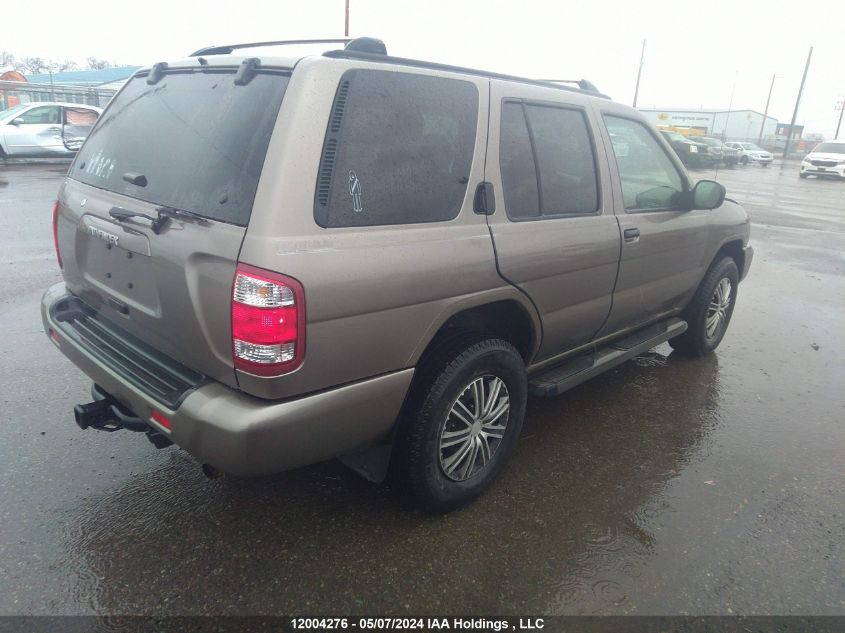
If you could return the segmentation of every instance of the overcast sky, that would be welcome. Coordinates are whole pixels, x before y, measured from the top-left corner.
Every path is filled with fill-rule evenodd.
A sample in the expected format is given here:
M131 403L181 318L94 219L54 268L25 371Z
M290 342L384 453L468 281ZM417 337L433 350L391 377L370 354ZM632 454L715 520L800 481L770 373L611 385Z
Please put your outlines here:
M778 74L769 113L780 121L789 123L809 46L815 48L798 120L807 130L832 136L836 123L835 101L845 95L845 0L805 2L776 0L683 2L679 0L581 0L574 2L542 0L351 0L351 36L371 35L385 40L389 53L539 78L587 78L616 100L631 103L642 41L648 40L638 105L663 107L728 108L734 84L733 108L763 111L772 74ZM0 49L19 55L83 61L88 55L139 66L182 56L204 45L247 41L343 36L344 0L266 0L226 1L144 0L70 4L65 0L42 0L36 4L15 1L4 8Z

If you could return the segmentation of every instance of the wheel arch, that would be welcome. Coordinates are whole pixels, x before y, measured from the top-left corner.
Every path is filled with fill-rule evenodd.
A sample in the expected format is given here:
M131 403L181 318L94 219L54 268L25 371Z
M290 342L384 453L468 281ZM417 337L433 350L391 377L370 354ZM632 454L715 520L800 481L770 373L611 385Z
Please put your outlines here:
M745 253L742 238L732 238L721 245L709 264L708 269L723 257L727 256L733 258L740 273L744 270L745 262Z
M422 338L409 359L408 366L416 366L429 350L437 346L443 337L456 330L489 334L507 341L517 349L527 365L534 356L539 348L542 335L542 326L535 308L524 295L514 288L510 289L505 288L498 292L468 298L451 305L443 311Z

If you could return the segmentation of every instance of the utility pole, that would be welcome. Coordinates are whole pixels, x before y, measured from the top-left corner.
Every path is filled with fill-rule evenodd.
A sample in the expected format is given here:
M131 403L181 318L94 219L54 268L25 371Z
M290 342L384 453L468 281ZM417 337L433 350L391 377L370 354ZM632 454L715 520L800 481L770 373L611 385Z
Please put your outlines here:
M767 118L768 111L772 94L774 83L777 76L773 74L769 92L768 95L765 108L764 110L763 121L761 125L760 132L758 139L758 145L762 145L762 140L765 126Z
M733 84L731 94L729 100L728 111L727 111L723 128L721 141L722 140L723 142L727 141L727 130L731 113L734 95L738 77L738 70L735 74L735 79ZM714 133L715 131L715 115L714 117Z
M845 112L845 97L843 97L842 101L839 102L839 109L840 113L836 130L835 136L835 140L838 140L840 130L842 122L843 116L843 112Z
M345 25L344 36L347 37L349 36L349 0L345 0Z
M801 99L813 51L813 47L811 45L808 55L797 98L787 137L784 148L783 159L787 159L790 142L792 138Z
M643 40L642 45L641 55L636 82L635 93L633 101L633 107L636 108L641 77L643 67L644 59L644 53L646 44L646 40Z

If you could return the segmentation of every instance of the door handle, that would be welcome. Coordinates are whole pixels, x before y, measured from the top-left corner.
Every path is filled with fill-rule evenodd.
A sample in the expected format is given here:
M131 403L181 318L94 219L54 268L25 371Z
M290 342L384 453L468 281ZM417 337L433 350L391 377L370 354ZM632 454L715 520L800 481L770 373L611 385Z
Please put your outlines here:
M640 234L640 230L637 228L632 228L628 229L625 229L623 233L625 241L630 242L635 242L639 240Z

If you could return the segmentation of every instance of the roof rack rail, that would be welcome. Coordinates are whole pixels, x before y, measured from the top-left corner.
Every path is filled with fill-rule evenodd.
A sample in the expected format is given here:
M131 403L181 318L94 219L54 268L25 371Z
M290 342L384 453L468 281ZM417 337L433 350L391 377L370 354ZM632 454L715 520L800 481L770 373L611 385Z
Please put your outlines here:
M571 81L555 80L539 80L475 69L419 60L385 55L355 50L348 46L344 49L326 51L322 55L326 57L345 59L354 59L394 64L413 67L447 71L530 84L586 94L603 98L610 99L608 95L602 93L590 82L584 79ZM569 83L576 85L563 85Z
M537 81L560 84L572 84L576 85L582 90L599 93L599 91L593 83L585 79L572 80L560 79L538 79Z
M196 57L204 55L220 55L231 54L234 50L248 48L265 47L287 45L310 44L346 44L352 41L352 38L335 38L331 39L311 39L270 41L207 46L191 53L190 57Z

